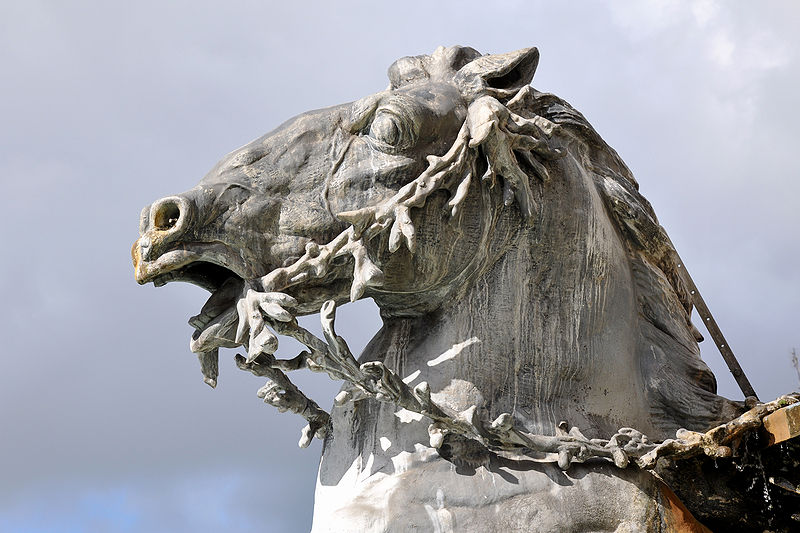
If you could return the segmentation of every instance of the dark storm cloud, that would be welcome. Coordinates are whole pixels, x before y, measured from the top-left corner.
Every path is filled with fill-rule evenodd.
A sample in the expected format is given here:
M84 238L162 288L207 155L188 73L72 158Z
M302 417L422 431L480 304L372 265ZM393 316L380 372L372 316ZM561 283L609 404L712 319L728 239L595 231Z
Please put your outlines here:
M386 86L385 68L398 56L431 52L439 44L469 44L484 52L501 52L537 44L543 56L534 86L561 95L581 110L630 165L690 269L762 399L798 388L789 353L797 345L800 291L797 145L798 10L793 3L646 2L554 5L548 2L502 2L487 13L486 2L412 3L337 2L308 6L254 2L97 3L19 2L0 6L0 117L0 173L5 199L0 219L3 242L0 282L4 303L0 326L4 345L0 451L0 528L12 530L121 531L230 530L298 531L308 528L319 448L297 450L301 420L277 413L254 398L261 381L238 372L228 357L223 362L217 391L204 386L194 356L188 352L189 318L206 298L194 287L141 288L133 280L128 248L136 237L138 210L154 199L192 187L220 156L299 112L355 99ZM373 309L363 304L339 319L341 333L358 349L379 325ZM317 375L300 378L322 405L329 405L338 385ZM740 396L709 342L702 351L717 373L723 394ZM50 522L41 518L40 502L47 501Z

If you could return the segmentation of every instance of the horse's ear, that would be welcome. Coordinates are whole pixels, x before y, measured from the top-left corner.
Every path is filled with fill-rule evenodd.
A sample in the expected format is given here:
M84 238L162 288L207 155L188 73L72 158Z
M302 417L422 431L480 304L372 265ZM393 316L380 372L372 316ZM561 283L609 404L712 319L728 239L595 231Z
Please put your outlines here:
M487 93L502 96L508 96L513 94L523 87L529 85L537 68L539 59L539 53L537 48L531 47L503 54L492 54L481 56L466 64L455 74L454 81L465 96L474 97Z

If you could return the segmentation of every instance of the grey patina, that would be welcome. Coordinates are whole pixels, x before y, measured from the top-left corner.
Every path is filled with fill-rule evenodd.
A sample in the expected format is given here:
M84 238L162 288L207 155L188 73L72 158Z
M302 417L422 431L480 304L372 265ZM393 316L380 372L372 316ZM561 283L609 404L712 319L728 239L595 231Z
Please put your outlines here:
M189 281L213 292L192 324L196 329L192 342L207 383L216 386L218 348L245 346L248 357L237 356L238 366L271 380L258 394L272 405L302 414L309 420L301 445L315 435L325 439L316 495L314 531L513 531L669 531L677 519L660 483L643 469L624 468L631 460L652 462L656 442L672 437L680 427L701 432L741 414L744 406L716 395L715 378L699 357L698 334L690 322L691 296L679 273L677 256L629 169L580 114L561 98L529 88L539 57L535 48L484 56L471 48L453 47L399 60L389 68L390 88L352 103L303 114L222 159L195 188L145 207L133 253L137 282ZM371 296L381 309L384 325L356 362L332 327L335 305ZM285 372L309 366L346 382L330 416L292 384ZM297 338L310 348L291 360L275 360L276 331ZM298 326L294 316L322 311L326 340L316 338Z

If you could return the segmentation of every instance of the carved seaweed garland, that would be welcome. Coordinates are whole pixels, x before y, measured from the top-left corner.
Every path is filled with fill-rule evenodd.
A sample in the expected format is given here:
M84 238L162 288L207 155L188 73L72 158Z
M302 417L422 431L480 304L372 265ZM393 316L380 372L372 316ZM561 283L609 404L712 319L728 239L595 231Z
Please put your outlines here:
M415 249L415 229L410 216L410 209L422 207L433 192L444 189L452 193L448 205L454 217L467 195L476 172L478 158L483 156L486 168L480 180L493 189L502 178L503 203L508 206L516 201L525 220L530 221L538 206L529 185L529 178L517 159L522 159L538 179L548 179L547 169L536 158L556 158L562 153L549 141L557 125L541 117L525 118L508 109L531 90L527 86L506 106L492 96L481 96L469 106L466 118L451 148L442 156L428 156L428 169L379 205L339 214L340 218L351 226L324 246L309 243L303 256L289 266L276 269L250 285L237 304L238 325L235 340L248 348L248 357L237 356L237 366L272 380L258 392L260 398L282 410L290 410L305 417L310 424L303 430L300 446L307 446L313 436L325 437L330 417L293 384L283 372L306 366L313 370L327 372L332 378L351 382L366 396L393 402L406 409L432 418L437 424L431 428L431 440L439 447L446 433L454 433L490 445L474 423L463 417L454 418L432 402L426 384L421 384L413 391L396 375L380 363L368 363L359 367L343 340L333 333L334 301L326 302L321 312L327 344L299 326L288 310L296 302L281 290L327 274L334 259L350 256L353 260L353 280L350 293L351 302L361 298L367 287L382 285L383 273L370 258L364 242L388 231L389 252L395 252L404 244L412 254ZM277 360L272 355L277 348L277 338L267 326L308 346L309 350L288 361ZM203 362L218 357L216 352L199 355L206 381L216 382L217 365ZM492 431L510 438L511 430L499 421ZM525 441L518 437L510 440L517 446Z
M558 125L538 115L528 119L511 111L528 97L532 89L526 86L514 95L480 96L468 107L467 116L451 148L442 156L429 156L427 170L388 199L376 205L337 215L351 225L326 245L308 244L303 256L289 266L276 269L260 279L249 280L229 320L238 319L235 341L247 349L247 356L236 355L237 367L270 380L258 392L258 396L281 411L298 413L308 421L298 445L308 447L313 437L325 438L331 425L330 416L293 384L285 372L306 367L314 371L325 371L332 379L350 382L354 387L337 395L336 405L368 398L384 401L431 419L428 430L431 446L436 449L464 447L479 450L469 455L480 458L489 451L508 457L557 462L562 469L591 458L604 458L624 469L632 460L641 468L652 468L661 456L684 457L704 453L716 458L731 455L730 441L779 406L765 403L734 421L704 434L680 430L677 439L655 444L637 430L623 427L610 440L586 438L579 430L561 423L555 436L532 435L514 427L512 415L506 412L487 424L474 406L457 413L433 402L429 385L425 381L412 388L382 362L370 362L359 365L346 343L334 330L336 304L332 299L322 306L320 313L325 341L300 326L289 310L298 303L283 290L329 274L334 259L352 257L353 271L350 301L360 299L367 288L383 284L383 272L369 257L365 242L388 233L388 250L394 253L403 246L414 253L416 232L410 210L424 206L429 195L443 189L451 194L448 206L452 217L457 214L475 180L481 160L486 169L479 180L493 190L501 180L503 205L517 204L525 221L529 223L540 207L529 186L529 173L539 180L548 180L548 172L540 160L559 157L562 153L551 138ZM271 330L299 341L308 349L288 361L273 357L279 341ZM198 354L205 381L214 387L218 371L218 349ZM498 99L512 97L505 105Z

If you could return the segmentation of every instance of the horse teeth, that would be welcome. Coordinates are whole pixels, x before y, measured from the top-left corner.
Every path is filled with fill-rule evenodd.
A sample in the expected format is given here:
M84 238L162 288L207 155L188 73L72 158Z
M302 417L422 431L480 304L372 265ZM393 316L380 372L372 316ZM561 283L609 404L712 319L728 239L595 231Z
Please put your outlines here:
M191 317L188 321L189 325L193 327L198 330L202 330L208 323L208 318L201 314Z

